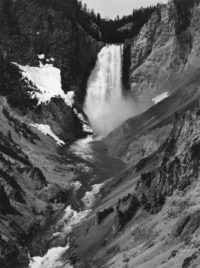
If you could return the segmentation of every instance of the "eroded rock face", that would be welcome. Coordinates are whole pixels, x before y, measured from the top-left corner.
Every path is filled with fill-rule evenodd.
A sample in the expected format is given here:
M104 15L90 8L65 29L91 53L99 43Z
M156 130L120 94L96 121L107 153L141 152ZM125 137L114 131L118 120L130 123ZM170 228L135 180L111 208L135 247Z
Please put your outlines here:
M64 206L69 204L72 188L68 179L72 179L75 175L69 170L68 165L72 166L71 160L64 158L58 154L56 142L43 134L41 144L41 138L42 133L36 132L36 129L31 127L15 110L8 106L5 98L0 97L0 236L0 267L15 267L20 263L28 263L28 255L27 244L30 252L34 252L37 256L39 251L45 252L46 242L37 243L32 247L28 243L35 234L39 231L40 227L45 225L47 220L61 212Z
M134 216L140 206L140 204L138 200L134 195L128 194L128 196L126 196L121 200L119 200L117 205L116 207L116 211L115 224L113 225L113 229L115 232L119 232Z
M152 104L151 99L160 93L166 91L173 92L179 84L195 70L199 68L199 33L200 25L198 2L194 1L171 1L166 5L160 5L152 16L149 21L142 29L140 33L131 43L126 44L131 47L131 57L130 78L131 90L134 96L142 103L147 103Z
M178 220L173 231L173 235L177 237L180 237L185 240L186 244L190 239L192 234L199 228L200 224L200 211L197 211L195 212L184 216Z
M9 212L10 208L11 208L8 196L6 194L5 190L3 186L0 186L0 212L1 214L5 214Z
M200 159L198 150L200 141L198 132L200 132L199 126L200 118L198 114L199 108L196 108L193 112L189 111L175 118L173 129L167 141L160 151L160 163L158 168L149 171L142 174L140 179L136 188L137 196L140 196L139 200L144 204L146 209L154 213L158 212L164 203L165 196L171 196L177 188L179 191L184 191L194 182L195 182L199 175L199 164Z
M42 104L36 107L31 111L29 113L29 117L35 122L39 124L46 124L50 126L54 134L67 143L70 143L84 136L82 124L81 125L80 121L74 113L72 108L66 105L62 98L54 98L47 104Z
M160 146L158 150L151 155L139 161L135 166L136 172L140 172L141 174L136 186L135 191L122 199L120 199L116 205L115 213L116 213L114 230L118 232L133 218L137 209L141 207L145 210L153 214L158 213L162 208L168 196L172 196L176 190L184 193L192 184L196 182L199 176L200 155L199 153L200 141L199 137L200 129L200 121L199 104L197 107L175 115L171 132L167 140ZM188 223L188 232L198 227L199 212L196 212L191 215L188 215L177 224L180 227L177 227L175 236L179 236ZM148 162L157 161L156 165L143 171L148 164ZM99 222L104 212L99 212ZM105 214L108 210L104 210Z
M138 200L135 195L128 194L128 195L123 197L123 199L119 199L118 202L115 207L112 207L105 209L102 211L97 212L96 216L95 221L97 225L101 224L110 214L114 213L114 218L112 228L114 233L116 233L123 229L124 226L133 218L137 211L140 206L140 204Z
M10 241L3 239L2 235L0 233L0 263L1 267L6 268L13 267L20 259L21 258L25 258L25 254L24 254L18 250L19 244L15 243L15 241ZM28 263L28 258L27 261L26 259L27 263Z
M111 207L102 211L97 212L95 220L96 224L101 224L105 218L109 216L110 214L114 212L114 211L113 207Z

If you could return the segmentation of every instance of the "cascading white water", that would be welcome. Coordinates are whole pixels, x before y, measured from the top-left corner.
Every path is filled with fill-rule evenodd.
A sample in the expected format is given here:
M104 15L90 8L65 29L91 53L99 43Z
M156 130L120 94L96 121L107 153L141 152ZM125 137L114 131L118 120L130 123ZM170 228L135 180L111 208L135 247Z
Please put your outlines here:
M123 96L122 89L122 65L123 45L108 45L103 47L99 54L97 60L96 65L89 78L87 88L87 93L85 102L84 107L84 111L88 117L88 118L93 129L98 135L105 135L118 126L130 117L135 115L134 103L132 99Z
M134 106L135 104L131 97L124 97L122 90L122 57L123 45L107 45L99 53L96 65L90 76L88 83L86 101L85 99L84 110L87 115L94 130L99 136L105 135L115 128L128 118L135 115L136 111ZM70 206L65 209L65 213L59 224L63 225L61 232L57 232L51 237L64 236L70 233L74 226L78 224L82 221L89 215L101 188L103 188L104 183L91 185L91 190L86 192L82 200L85 205L85 210L78 212L72 210ZM73 268L63 257L69 248L70 244L64 247L57 247L49 249L45 256L41 257L33 257L30 261L29 268ZM89 144L93 140L93 136L89 136L85 139L79 140L70 147L72 152L82 158L90 162L92 161L96 161ZM76 182L74 187L81 187L80 182Z

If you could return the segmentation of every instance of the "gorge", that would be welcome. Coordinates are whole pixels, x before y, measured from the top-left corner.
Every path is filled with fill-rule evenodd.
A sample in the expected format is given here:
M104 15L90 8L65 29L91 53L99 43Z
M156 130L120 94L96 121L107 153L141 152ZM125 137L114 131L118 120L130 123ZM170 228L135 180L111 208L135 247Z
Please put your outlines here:
M196 0L171 0L166 4L133 11L131 15L115 20L104 19L90 11L76 0L0 0L0 268L187 268L199 267L200 259L200 186L199 182L200 146L200 108L199 104L200 90L200 2Z

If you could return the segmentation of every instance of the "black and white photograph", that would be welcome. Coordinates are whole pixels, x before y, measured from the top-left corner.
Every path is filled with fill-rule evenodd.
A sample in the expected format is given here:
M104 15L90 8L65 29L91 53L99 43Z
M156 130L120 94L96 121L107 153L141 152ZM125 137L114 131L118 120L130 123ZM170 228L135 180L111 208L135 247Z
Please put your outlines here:
M200 268L200 0L0 0L0 268Z

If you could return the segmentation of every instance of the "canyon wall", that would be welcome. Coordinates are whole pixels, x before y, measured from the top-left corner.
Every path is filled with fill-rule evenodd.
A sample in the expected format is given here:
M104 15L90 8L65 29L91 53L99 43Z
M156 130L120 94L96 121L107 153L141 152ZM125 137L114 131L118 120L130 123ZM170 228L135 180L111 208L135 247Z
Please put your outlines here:
M148 106L152 104L152 98L163 92L173 93L182 82L190 77L192 73L199 69L199 33L200 29L199 8L199 1L180 1L174 0L165 5L158 5L156 10L137 36L131 40L126 40L127 61L130 59L129 63L130 67L129 71L130 77L130 87L133 95L145 108L145 103Z

